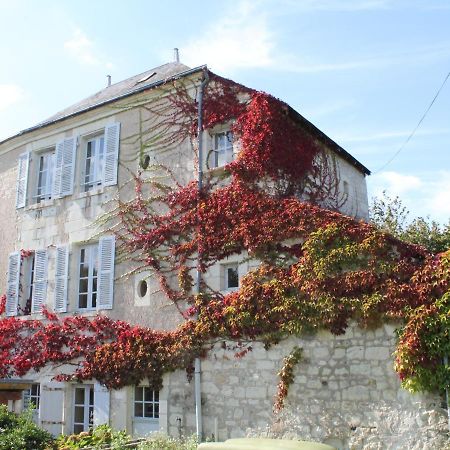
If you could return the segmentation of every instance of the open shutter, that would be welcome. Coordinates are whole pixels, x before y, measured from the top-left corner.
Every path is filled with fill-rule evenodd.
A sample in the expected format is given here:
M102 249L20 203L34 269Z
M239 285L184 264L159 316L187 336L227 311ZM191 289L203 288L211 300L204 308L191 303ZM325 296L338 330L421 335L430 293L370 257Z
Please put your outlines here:
M52 196L55 197L63 197L73 193L73 189L75 166L76 158L77 138L73 137L64 140L57 143L55 154L55 170L54 174Z
M17 181L16 192L16 208L21 208L26 205L27 191L28 175L29 167L29 163L30 153L24 153L19 156L18 165Z
M69 255L68 246L59 246L56 250L55 277L55 289L54 310L57 312L67 312L67 293L68 275Z
M98 251L99 258L98 281L98 294L97 309L112 309L113 303L114 273L115 243L115 236L108 236L100 239L99 244L99 253Z
M48 258L46 250L36 250L35 253L34 274L33 277L33 289L32 300L31 313L42 313L42 308L46 301L47 283L47 272Z
M118 157L120 136L120 123L114 123L106 126L105 131L105 153L103 181L104 186L111 186L117 184Z
M16 252L9 255L7 283L6 313L7 316L16 316L18 311L19 285L20 277L20 273L21 257L19 252Z
M64 430L64 407L65 409L64 401L65 397L64 392L64 384L60 382L49 382L41 384L40 399L40 425L55 436L60 435Z
M110 391L104 386L97 382L95 382L94 387L94 405L93 420L94 426L98 426L104 424L109 424L110 406Z

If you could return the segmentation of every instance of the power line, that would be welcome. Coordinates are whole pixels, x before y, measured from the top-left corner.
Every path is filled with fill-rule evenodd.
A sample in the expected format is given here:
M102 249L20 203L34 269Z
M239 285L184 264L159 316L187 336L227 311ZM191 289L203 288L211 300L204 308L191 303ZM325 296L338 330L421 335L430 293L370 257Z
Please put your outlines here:
M446 76L444 80L434 97L430 104L413 130L396 152L386 163L373 173L374 174L378 173L390 164L400 153L412 138L413 137L425 118L438 97L445 85L447 81L450 77L450 71Z

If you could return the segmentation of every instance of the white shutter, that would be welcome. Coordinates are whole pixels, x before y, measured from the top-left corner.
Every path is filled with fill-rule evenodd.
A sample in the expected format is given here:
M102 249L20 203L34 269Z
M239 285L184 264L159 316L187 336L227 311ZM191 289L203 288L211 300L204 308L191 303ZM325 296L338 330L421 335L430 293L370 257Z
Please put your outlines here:
M19 288L20 274L21 257L19 252L16 252L9 255L7 282L6 314L8 316L16 316L18 311Z
M68 246L59 246L56 250L55 277L55 287L54 310L57 312L67 312L67 293L68 275L69 255Z
M47 268L48 258L46 250L36 250L34 258L34 266L33 285L32 300L31 313L38 313L42 312L42 308L46 301L47 283Z
M113 305L114 270L115 246L115 236L108 236L100 239L99 244L99 249L98 256L99 254L98 285L98 290L97 309L112 309Z
M104 424L109 424L110 406L110 391L104 386L97 382L95 382L94 387L94 403L93 420L94 426L98 426Z
M54 174L52 196L55 197L63 197L73 193L74 174L75 170L76 157L77 139L75 136L64 140L57 143L55 155L55 172Z
M106 126L105 131L105 154L104 165L103 182L104 186L111 186L117 184L118 156L119 151L120 131L120 124L119 122Z
M16 190L16 208L21 208L26 205L27 191L28 174L29 168L29 160L30 156L29 153L24 153L19 156L18 165L17 181Z
M64 384L59 382L48 382L44 384L41 384L40 399L40 425L55 436L56 436L64 432L64 402L65 398L64 391Z

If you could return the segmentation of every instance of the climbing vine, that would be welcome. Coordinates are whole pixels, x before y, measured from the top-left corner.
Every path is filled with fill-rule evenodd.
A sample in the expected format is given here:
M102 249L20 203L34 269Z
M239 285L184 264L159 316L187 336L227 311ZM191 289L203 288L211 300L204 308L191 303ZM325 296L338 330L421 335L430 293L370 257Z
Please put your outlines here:
M139 160L152 149L154 161L132 177L135 194L130 200L120 195L114 208L101 221L103 227L117 236L117 260L132 265L129 275L151 270L167 298L176 305L185 320L174 331L162 332L100 316L90 319L79 316L63 318L44 310L45 320L28 320L12 317L0 319L0 377L20 376L51 363L68 365L57 377L61 380L86 380L95 378L112 389L136 383L147 377L154 387L160 387L164 373L178 369L191 371L194 357L206 355L211 343L222 340L246 341L259 340L270 346L291 335L300 335L326 329L335 334L343 334L352 319L363 327L374 327L385 321L400 320L407 324L400 334L395 366L405 386L412 389L438 390L449 385L449 367L441 362L448 350L449 300L449 254L433 255L422 248L404 243L370 225L337 212L347 199L339 193L339 171L336 162L315 137L298 124L286 104L264 93L254 91L212 74L205 92L204 127L209 130L220 124L229 123L239 152L233 162L205 174L203 189L199 191L196 183L179 181L192 177L166 162L189 144L198 164L196 117L196 86L179 80L166 87L163 96L128 106L139 109L142 118L138 135L125 137L123 141L139 145ZM259 265L242 279L239 290L225 294L208 286L208 270L216 263L233 254L259 261ZM276 409L281 409L302 351L298 349L286 359L281 373ZM196 257L200 256L199 270L204 274L200 296L193 292ZM239 357L252 349L240 347ZM439 377L430 376L438 369ZM0 305L4 309L4 296Z

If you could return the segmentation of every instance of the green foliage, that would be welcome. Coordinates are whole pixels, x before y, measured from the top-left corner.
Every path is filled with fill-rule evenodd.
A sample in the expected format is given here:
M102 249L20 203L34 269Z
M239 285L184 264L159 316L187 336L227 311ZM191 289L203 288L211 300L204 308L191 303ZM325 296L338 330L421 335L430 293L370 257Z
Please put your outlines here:
M198 441L195 435L189 437L178 439L174 438L161 434L153 434L147 441L138 445L138 450L197 450Z
M6 406L0 404L0 450L43 450L49 447L53 443L53 438L50 433L40 428L31 421L31 410L25 412L19 415L9 412Z
M450 221L444 226L429 218L418 217L408 224L409 212L403 204L400 197L390 198L384 190L382 198L374 198L370 210L370 219L372 223L382 230L406 242L423 246L433 253L439 253L450 249Z
M105 424L97 427L91 430L77 434L73 434L68 436L62 435L56 440L57 449L62 450L68 450L84 448L96 448L100 449L106 446L111 449L115 449L119 450L123 448L123 446L131 441L131 437L127 435L125 431L116 431L107 425Z

